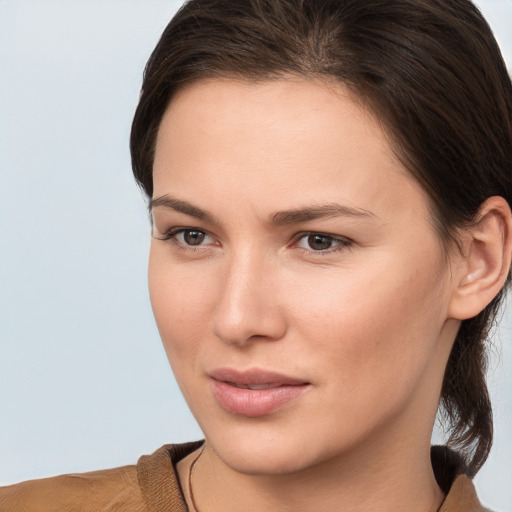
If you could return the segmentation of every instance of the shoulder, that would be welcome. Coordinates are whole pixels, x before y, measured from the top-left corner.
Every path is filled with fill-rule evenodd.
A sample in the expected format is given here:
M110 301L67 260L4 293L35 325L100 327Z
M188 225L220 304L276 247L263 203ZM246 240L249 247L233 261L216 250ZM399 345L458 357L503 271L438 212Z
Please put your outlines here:
M63 475L54 477L28 481L0 488L0 512L147 512L155 510L176 511L186 510L175 471L175 464L189 453L201 445L201 443L189 443L177 445L166 445L150 455L142 456L137 464L93 472Z
M440 508L439 512L492 512L483 507L478 498L472 479L467 475L464 461L457 453L445 446L433 446L431 454L432 463L437 482L446 494L445 500Z
M121 509L127 512L145 512L144 503L137 480L136 466L126 466L113 469L77 474L71 474L48 478L28 481L6 487L0 488L0 512L60 512L64 510L70 511L97 512L113 512Z

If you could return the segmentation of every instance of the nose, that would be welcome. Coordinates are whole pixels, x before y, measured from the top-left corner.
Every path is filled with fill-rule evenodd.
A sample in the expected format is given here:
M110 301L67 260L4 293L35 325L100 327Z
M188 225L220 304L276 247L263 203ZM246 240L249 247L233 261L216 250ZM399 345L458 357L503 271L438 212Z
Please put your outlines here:
M279 278L276 266L262 258L255 255L251 255L247 253L232 257L226 265L219 287L219 294L213 317L213 334L225 343L242 347L257 340L277 340L283 337L287 328L286 320L283 309L279 303L277 290L279 283Z

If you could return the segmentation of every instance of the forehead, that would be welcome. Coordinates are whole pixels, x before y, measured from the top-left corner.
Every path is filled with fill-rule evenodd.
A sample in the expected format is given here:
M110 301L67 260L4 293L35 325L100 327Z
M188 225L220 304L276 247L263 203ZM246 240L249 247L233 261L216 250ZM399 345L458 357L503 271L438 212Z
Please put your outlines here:
M312 121L317 118L325 122L336 116L336 124L340 121L339 116L348 116L369 128L372 123L376 126L380 136L382 128L377 118L358 96L342 84L330 78L305 78L292 75L285 75L279 78L259 80L222 78L202 79L191 83L179 89L173 97L164 114L164 119L171 117L172 122L181 121L195 115L195 119L210 120L212 116L220 121L228 116L237 117L238 129L243 119L247 127L274 123L277 119L281 122L287 119L296 122L299 128L302 121ZM372 118L367 124L364 118Z
M201 200L216 204L215 198L225 201L245 199L247 204L269 202L269 194L278 202L343 202L349 206L386 210L392 207L413 188L424 208L427 197L396 156L378 119L347 89L331 82L287 78L261 82L253 82L222 79L204 80L184 87L172 100L163 118L157 138L154 167L155 196L178 191L188 194L202 194ZM274 209L296 205L276 204Z

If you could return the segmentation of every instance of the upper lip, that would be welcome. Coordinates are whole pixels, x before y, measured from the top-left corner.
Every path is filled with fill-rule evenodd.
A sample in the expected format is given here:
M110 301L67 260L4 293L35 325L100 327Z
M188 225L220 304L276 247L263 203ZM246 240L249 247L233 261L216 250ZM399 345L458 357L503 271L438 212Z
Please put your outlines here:
M301 385L308 384L306 380L285 375L278 372L252 368L244 370L239 370L231 368L220 368L212 371L208 374L211 378L218 381L232 383L239 386L248 385L266 385L270 384L275 385Z

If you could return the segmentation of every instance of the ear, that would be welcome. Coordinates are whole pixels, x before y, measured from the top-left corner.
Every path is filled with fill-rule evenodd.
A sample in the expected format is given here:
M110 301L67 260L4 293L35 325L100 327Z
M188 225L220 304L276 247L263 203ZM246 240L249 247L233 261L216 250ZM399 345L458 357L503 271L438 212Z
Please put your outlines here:
M510 208L505 198L495 196L486 200L482 205L473 224L462 232L463 251L459 256L453 271L453 276L455 288L452 296L448 313L450 318L462 320L474 317L484 309L498 293L503 286L510 271L512 255L512 216Z

